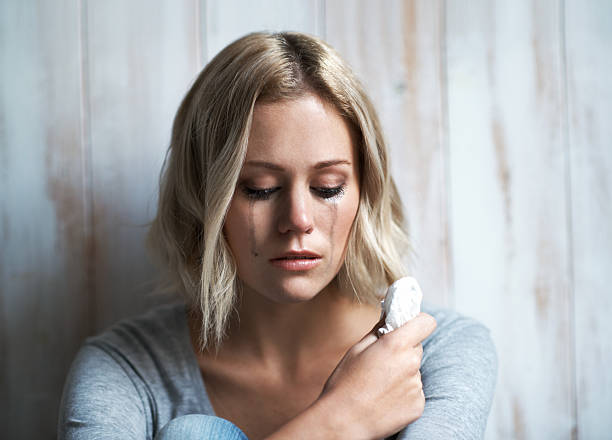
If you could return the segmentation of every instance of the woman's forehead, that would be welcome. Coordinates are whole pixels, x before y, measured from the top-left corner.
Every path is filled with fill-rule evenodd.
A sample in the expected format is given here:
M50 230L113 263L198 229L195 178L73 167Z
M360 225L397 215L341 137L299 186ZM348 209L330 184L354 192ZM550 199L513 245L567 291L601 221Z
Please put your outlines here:
M299 98L268 103L262 103L255 106L247 150L246 162L257 162L278 163L281 168L284 161L306 163L314 166L322 162L339 161L354 163L354 143L350 127L334 106L315 95L309 94Z

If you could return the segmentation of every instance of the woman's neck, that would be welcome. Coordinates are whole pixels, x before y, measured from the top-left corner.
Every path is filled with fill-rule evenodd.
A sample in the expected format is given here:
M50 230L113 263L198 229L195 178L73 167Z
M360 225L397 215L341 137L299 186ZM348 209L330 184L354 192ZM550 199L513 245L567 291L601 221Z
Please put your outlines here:
M256 293L244 291L237 307L237 314L230 322L228 334L219 351L218 358L230 361L248 362L281 374L300 376L302 368L311 364L313 359L342 356L348 349L358 341L378 322L380 315L380 308L374 305L358 303L332 286L329 286L310 301L290 304L281 304L275 303Z

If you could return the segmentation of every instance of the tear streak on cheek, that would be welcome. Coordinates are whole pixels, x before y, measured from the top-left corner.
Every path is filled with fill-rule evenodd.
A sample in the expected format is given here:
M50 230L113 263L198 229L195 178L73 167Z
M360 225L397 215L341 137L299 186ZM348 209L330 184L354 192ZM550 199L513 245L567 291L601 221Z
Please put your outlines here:
M330 240L331 248L330 257L330 261L334 262L334 238L335 228L337 220L338 214L338 207L337 203L333 203L331 206L332 212L332 221L330 231Z
M249 203L248 229L249 231L249 242L251 254L255 257L258 257L259 255L257 251L257 247L255 234L254 213L254 200L250 200Z

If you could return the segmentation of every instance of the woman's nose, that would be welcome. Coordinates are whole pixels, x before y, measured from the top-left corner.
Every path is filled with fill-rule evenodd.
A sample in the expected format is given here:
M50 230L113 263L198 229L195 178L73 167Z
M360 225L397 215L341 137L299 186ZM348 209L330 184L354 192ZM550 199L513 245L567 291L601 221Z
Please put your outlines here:
M284 234L290 232L301 234L310 234L313 230L314 226L312 212L311 200L309 191L303 190L293 190L285 196L282 204L278 227L280 233Z

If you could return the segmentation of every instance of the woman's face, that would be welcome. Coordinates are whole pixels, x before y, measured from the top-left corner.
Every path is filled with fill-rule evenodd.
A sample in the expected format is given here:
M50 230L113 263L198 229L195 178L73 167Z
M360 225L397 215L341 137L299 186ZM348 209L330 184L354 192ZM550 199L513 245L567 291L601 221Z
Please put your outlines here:
M226 219L224 232L237 264L238 275L243 284L245 294L257 293L278 304L305 301L313 298L333 280L342 265L348 238L359 204L359 182L357 156L352 135L348 125L332 106L311 94L294 100L255 104L246 157Z

